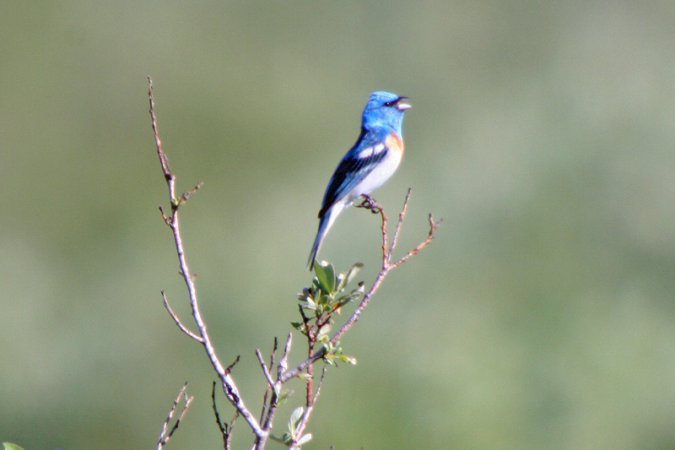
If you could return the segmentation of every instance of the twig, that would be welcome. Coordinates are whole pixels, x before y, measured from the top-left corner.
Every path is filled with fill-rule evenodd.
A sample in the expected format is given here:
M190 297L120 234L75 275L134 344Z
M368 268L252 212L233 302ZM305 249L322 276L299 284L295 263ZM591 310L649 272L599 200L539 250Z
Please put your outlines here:
M255 450L260 450L264 449L272 427L279 400L284 382L282 379L282 375L286 370L288 366L288 358L292 344L292 333L289 332L287 336L285 344L281 358L277 366L277 370L276 379L272 388L272 395L270 399L265 420L264 419L263 429L267 431L267 435L261 437L257 437L254 447ZM277 348L277 341L275 337L273 353L274 354Z
M429 245L435 237L435 233L441 222L434 220L433 216L429 213L429 231L426 239L395 262L391 262L393 253L396 249L401 228L407 214L411 190L409 189L402 208L391 245L389 245L388 224L388 217L380 205L369 196L364 195L364 201L358 206L369 210L375 214L379 214L381 219L382 245L382 267L370 288L348 319L330 339L330 344L336 345L344 335L355 325L389 273L402 265ZM325 355L326 347L324 346L294 368L284 372L280 379L284 382L297 377L312 364Z
M173 310L170 305L167 297L164 291L162 289L161 293L163 298L163 302L164 306L180 330L184 332L188 336L199 343L203 343L203 339L192 332L183 324L177 315Z
M240 359L240 355L237 355L237 356L233 362L231 364L227 366L225 370L226 374L230 374L233 368L239 363Z
M212 408L214 412L215 418L223 440L224 450L231 450L231 445L232 433L234 424L239 416L239 412L235 410L235 414L229 424L225 423L221 420L219 412L217 407L215 393L216 382L214 381L212 385L212 391L211 395L212 399Z
M180 390L176 398L173 402L172 406L163 424L161 432L158 440L156 449L159 450L163 449L170 440L188 411L191 404L194 398L193 396L188 396L186 392L188 384L187 381ZM169 425L180 403L183 403L180 413L178 417L171 428L169 430Z
M192 190L177 196L176 191L176 178L169 165L168 159L164 151L159 133L155 107L152 78L148 77L148 91L151 121L158 156L163 174L166 181L171 205L171 214L168 215L162 212L165 222L172 232L178 258L181 276L187 288L192 314L198 333L192 333L202 340L197 340L203 347L214 369L220 378L225 395L237 411L246 421L254 433L259 438L267 436L268 431L263 430L244 402L239 393L235 382L228 370L224 367L216 353L202 315L193 275L188 264L180 229L179 214L179 209L200 187L201 183L196 185ZM171 315L175 322L177 316ZM188 329L179 327L184 332Z
M288 358L290 351L292 343L292 333L289 332L287 336L286 342L278 368L277 378L277 382L281 381L282 383L284 382L282 374L286 371Z
M318 384L316 392L314 397L313 404L317 404L316 403L319 397L325 376L327 372L327 368L323 366L322 370L322 373Z
M397 223L390 248L389 249L389 258L398 244L398 240L402 227L405 217L407 214L408 207L410 196L411 196L412 188L409 188L406 194L403 207L399 215Z
M411 258L415 256L431 243L435 237L435 233L438 228L442 223L442 219L436 220L434 219L432 214L430 213L428 217L429 226L429 230L427 238L422 242L408 252L394 263L390 265L391 269L396 268L405 263Z
M274 367L276 354L278 347L278 341L277 337L274 337L272 350L270 354L270 358L269 367L272 368Z
M255 349L257 350L255 352L259 362L262 370L265 377L268 382L270 388L274 388L274 381L271 375L262 355L262 354L259 349Z
M318 383L316 391L313 395L311 403L307 405L305 412L301 421L297 428L297 436L300 437L304 434L305 429L310 419L312 413L320 394L323 383L327 371L327 367L323 366L321 376Z
M277 349L278 349L278 341L277 337L274 337L272 350L270 354L270 358L269 365L264 367L263 370L268 372L264 374L268 382L268 385L264 391L260 417L259 421L264 429L266 429L271 430L271 425L268 429L267 424L267 414L273 402L278 401L274 397L275 393L274 389L275 387L275 383L269 370L274 368ZM264 359L261 360L262 354L257 355L262 366ZM259 352L258 348L255 352ZM270 393L272 393L272 397L270 397Z

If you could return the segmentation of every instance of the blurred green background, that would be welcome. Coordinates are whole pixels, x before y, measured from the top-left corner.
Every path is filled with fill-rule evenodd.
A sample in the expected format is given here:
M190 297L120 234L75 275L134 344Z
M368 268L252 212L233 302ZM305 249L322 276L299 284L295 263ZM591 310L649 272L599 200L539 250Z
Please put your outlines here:
M295 294L311 280L304 266L316 228L316 216L325 185L335 165L357 136L361 111L370 90L385 89L410 96L414 106L406 118L407 156L398 174L375 196L393 216L409 185L415 189L401 247L412 246L425 236L427 212L446 219L435 243L412 262L391 275L360 323L342 343L359 365L330 370L310 430L316 436L309 449L577 449L675 449L675 4L671 1L423 1L419 2L213 1L4 1L0 5L0 435L29 449L152 449L170 403L185 379L197 400L169 449L222 448L210 408L211 371L200 347L180 334L161 306L161 288L186 319L188 311L170 236L156 208L167 201L147 115L146 74L154 77L160 129L182 191L203 180L205 185L184 210L184 234L209 326L224 361L243 355L235 374L245 397L257 412L264 381L252 355L255 347L269 350L273 336L283 336L297 315ZM377 221L364 211L349 210L338 220L321 254L343 269L355 261L365 262L364 280L374 277L379 246ZM245 449L251 435L240 420L236 446ZM291 407L301 402L301 385L295 384ZM303 358L298 345L293 361Z

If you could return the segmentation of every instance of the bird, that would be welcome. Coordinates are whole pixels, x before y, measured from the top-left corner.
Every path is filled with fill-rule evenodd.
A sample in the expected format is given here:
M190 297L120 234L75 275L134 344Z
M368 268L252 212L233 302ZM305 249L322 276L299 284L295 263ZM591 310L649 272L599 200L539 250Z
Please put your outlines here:
M384 91L376 91L371 93L363 111L361 129L355 144L343 157L337 166L327 186L318 216L319 222L317 233L309 256L307 266L312 272L319 251L328 232L341 212L364 194L368 195L381 186L396 172L402 160L404 152L404 143L402 129L404 114L411 106L407 97Z

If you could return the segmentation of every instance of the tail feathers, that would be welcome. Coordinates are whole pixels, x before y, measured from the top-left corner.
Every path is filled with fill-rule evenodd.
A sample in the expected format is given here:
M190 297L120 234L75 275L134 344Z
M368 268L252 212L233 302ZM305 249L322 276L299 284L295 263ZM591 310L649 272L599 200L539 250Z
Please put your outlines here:
M318 253L328 232L339 214L344 207L344 203L337 203L330 207L320 219L318 230L309 256L307 265L310 271L313 271Z
M330 209L320 220L320 221L316 237L313 244L308 260L308 267L310 271L313 271L316 260L317 255L322 245L324 239L329 228L331 221L330 219L331 213Z

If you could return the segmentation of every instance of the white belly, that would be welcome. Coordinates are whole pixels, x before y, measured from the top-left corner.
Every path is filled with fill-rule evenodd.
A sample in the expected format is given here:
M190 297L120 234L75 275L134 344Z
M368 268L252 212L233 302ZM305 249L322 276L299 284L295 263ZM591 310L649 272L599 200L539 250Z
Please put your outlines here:
M390 151L385 159L382 160L374 170L367 175L365 179L351 190L348 195L348 202L351 203L363 194L369 194L384 184L397 170L402 160L402 152L394 151Z

